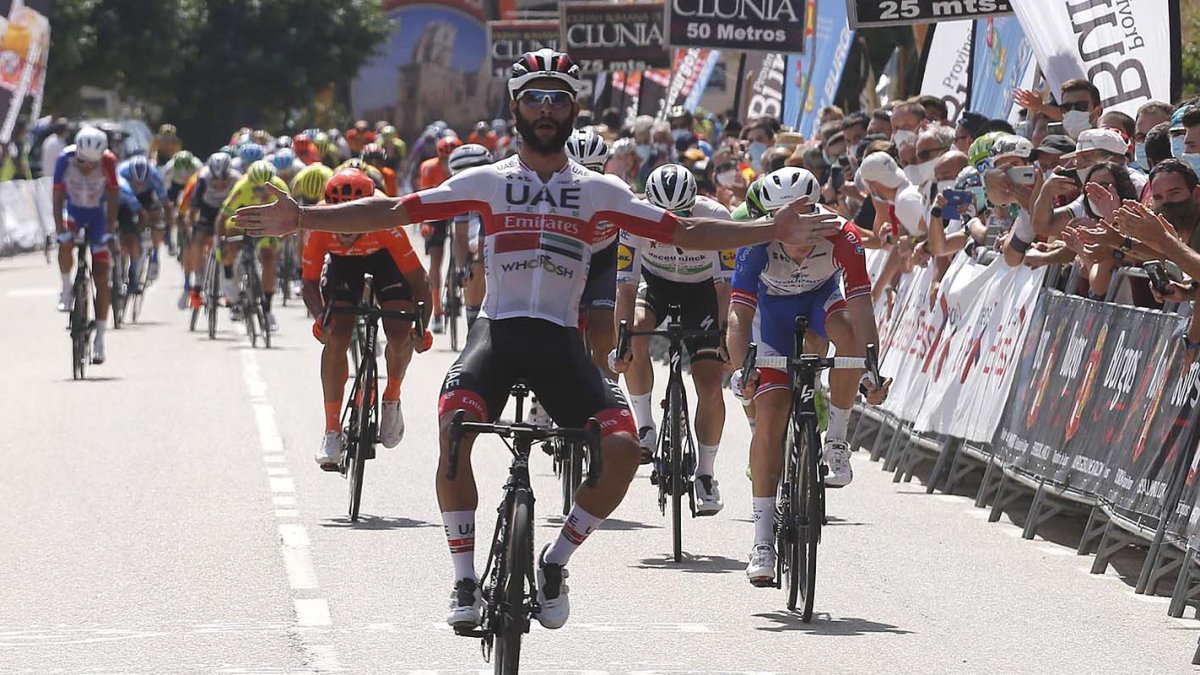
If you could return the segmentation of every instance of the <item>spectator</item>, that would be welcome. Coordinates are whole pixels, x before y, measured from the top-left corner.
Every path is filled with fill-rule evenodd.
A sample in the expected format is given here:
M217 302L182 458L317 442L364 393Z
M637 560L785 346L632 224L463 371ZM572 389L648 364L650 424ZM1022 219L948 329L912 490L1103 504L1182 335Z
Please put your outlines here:
M61 117L54 120L50 128L50 132L42 142L40 149L41 165L41 175L52 175L58 156L66 146L69 129L68 121Z
M965 111L960 116L955 126L955 145L958 150L965 154L976 138L980 135L984 126L988 120L984 115L970 111Z
M935 172L934 164L936 160L955 146L955 129L936 122L920 133L914 147L916 163L905 166L905 174L909 181L915 185L922 186L933 180Z
M925 110L926 118L932 122L944 124L948 123L948 119L949 111L946 103L942 98L927 94L916 97L916 102L920 104Z
M1042 183L1042 177L1032 165L1033 144L1030 140L1009 133L996 139L991 150L992 168L985 172L984 181L987 197L994 205L1016 207L1017 214L1004 247L1005 262L1010 266L1016 266L1021 263L1025 255L1036 239L1036 233L1032 222L1031 213Z
M31 180L32 176L24 143L27 126L25 118L18 118L14 126L10 140L4 146L3 158L0 162L0 181L19 180Z
M820 125L824 125L835 122L840 124L844 120L845 115L842 109L835 105L829 105L824 107L819 111L818 120Z
M1049 135L1044 138L1041 144L1036 147L1032 156L1038 168L1047 179L1049 173L1065 163L1064 156L1074 152L1077 144L1069 137L1065 135Z
M891 115L892 141L902 148L905 144L915 143L917 136L928 124L927 114L924 107L916 102L906 102L896 106Z
M1086 130L1096 128L1103 112L1099 90L1096 86L1086 79L1070 79L1061 85L1062 100L1058 107L1062 112L1063 125L1067 135L1078 140L1080 134Z
M1170 130L1170 121L1158 124L1147 133L1144 145L1148 170L1152 170L1159 163L1173 156L1172 152Z
M867 115L861 112L854 112L843 119L841 129L847 143L851 147L856 146L867 134L867 129L869 121Z
M763 173L762 155L775 143L775 129L768 118L760 118L743 127L741 134L741 138L746 141L746 150L751 168L757 173Z
M866 130L867 135L882 134L890 138L893 133L893 127L891 119L891 115L888 111L881 109L877 109L872 114Z
M1148 135L1153 128L1165 122L1170 122L1173 110L1169 104L1159 101L1151 101L1139 107L1135 120L1134 139L1136 143L1135 154L1135 164L1140 171L1149 172L1153 167L1146 153L1146 144Z
M1080 194L1075 200L1064 206L1053 207L1056 199L1076 193L1085 186L1088 175L1094 166L1110 162L1123 168L1128 164L1125 152L1129 143L1114 129L1087 129L1080 134L1075 152L1062 155L1062 160L1074 160L1075 175L1063 175L1055 174L1045 182L1032 211L1034 229L1038 234L1058 236L1069 223L1085 212L1084 195ZM1127 172L1135 190L1131 199L1137 199L1146 185L1146 178L1137 172Z

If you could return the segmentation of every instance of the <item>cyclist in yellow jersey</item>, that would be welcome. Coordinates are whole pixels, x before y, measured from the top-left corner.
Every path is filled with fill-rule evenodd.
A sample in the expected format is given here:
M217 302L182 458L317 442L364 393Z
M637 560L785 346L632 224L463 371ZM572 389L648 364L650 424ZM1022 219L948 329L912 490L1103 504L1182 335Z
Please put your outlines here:
M398 175L403 175L403 164L408 154L408 147L404 140L398 137L396 127L389 125L381 129L379 145L384 149L386 156L386 165Z
M217 234L222 243L221 258L223 265L225 297L232 299L238 293L233 275L233 268L240 252L241 243L225 243L224 236L240 234L241 230L228 222L229 217L244 206L270 204L277 200L264 186L268 182L286 193L288 189L287 184L276 176L275 168L269 161L259 160L250 165L245 174L236 182L223 203L218 219ZM276 332L278 327L271 307L277 280L276 260L281 241L276 237L265 237L257 240L257 247L262 267L262 277L264 294L263 305L271 331ZM237 303L232 305L234 320L240 319Z
M169 123L165 123L160 126L158 133L152 138L148 154L151 161L155 166L166 162L183 149L183 145L177 134L176 126Z

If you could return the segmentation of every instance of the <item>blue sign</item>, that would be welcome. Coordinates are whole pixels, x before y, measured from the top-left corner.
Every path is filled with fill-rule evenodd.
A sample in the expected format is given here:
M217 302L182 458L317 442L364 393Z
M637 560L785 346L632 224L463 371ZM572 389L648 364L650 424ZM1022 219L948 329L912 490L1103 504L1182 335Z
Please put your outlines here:
M847 58L855 37L855 32L849 25L845 0L815 0L815 12L809 11L806 17L808 38L804 54L788 55L785 87L783 123L792 125L808 139L817 134L820 108L833 103L842 78Z
M1021 85L1028 68L1032 67L1032 49L1016 17L998 17L975 21L974 63L971 85L971 99L968 109L994 119L1007 119L1014 105L1013 90Z

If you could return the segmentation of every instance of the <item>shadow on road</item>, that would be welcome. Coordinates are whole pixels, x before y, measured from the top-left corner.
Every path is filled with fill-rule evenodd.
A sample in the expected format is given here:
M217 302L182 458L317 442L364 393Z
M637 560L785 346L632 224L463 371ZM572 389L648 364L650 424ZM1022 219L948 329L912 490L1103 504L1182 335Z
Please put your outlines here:
M671 555L662 557L648 558L644 559L638 564L630 566L639 569L663 569L678 570L689 573L723 574L742 571L747 567L745 562L722 556L693 555L685 552L683 560L677 564Z
M363 530L382 530L386 531L432 527L438 527L433 523L400 517L381 517L362 514L357 522L350 521L348 517L344 517L328 519L320 523L322 527L333 528Z
M91 382L95 383L116 382L122 381L124 378L117 376L95 376L88 373L83 380L75 380L71 378L64 378L61 382L71 383L72 382Z
M855 636L871 634L891 634L904 635L914 633L893 625L857 618L834 618L827 614L819 613L815 615L811 623L804 623L799 614L780 611L769 613L760 613L753 616L770 621L774 625L758 626L756 630L772 632L797 631L823 635L844 636Z
M627 531L633 531L647 529L661 529L662 526L618 519L607 519L600 525L599 529L604 530Z

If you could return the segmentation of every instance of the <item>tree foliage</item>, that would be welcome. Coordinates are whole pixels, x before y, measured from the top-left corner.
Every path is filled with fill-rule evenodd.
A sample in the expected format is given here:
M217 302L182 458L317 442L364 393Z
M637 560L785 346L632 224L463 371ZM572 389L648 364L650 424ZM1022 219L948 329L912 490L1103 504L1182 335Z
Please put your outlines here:
M1182 8L1182 54L1183 96L1187 98L1200 95L1200 45L1195 41L1200 39L1200 6L1193 2Z
M78 111L80 85L93 85L159 107L189 143L198 147L215 147L240 125L281 127L291 110L308 107L317 93L331 84L344 88L392 30L378 0L58 0L55 10L47 87L47 110L57 114Z

